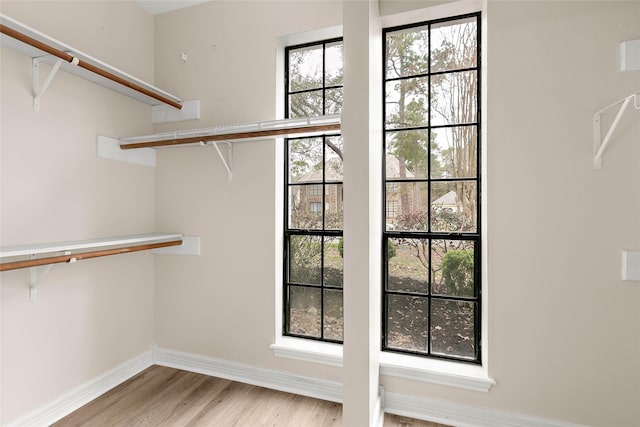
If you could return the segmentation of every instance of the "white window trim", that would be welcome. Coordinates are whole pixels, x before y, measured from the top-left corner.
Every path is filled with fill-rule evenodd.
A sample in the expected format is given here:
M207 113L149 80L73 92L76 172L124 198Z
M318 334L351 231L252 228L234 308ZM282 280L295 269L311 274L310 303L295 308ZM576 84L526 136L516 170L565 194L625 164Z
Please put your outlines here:
M297 338L293 337L279 336L275 343L270 346L275 356L332 366L342 367L343 353L343 346L339 344Z
M480 392L487 392L497 382L490 377L486 366L487 356L487 310L483 307L482 329L484 366L444 360L380 351L380 375L447 386ZM270 346L274 356L337 367L342 367L343 353L342 345L291 337L282 336L282 277L278 272L276 279L276 320L275 343ZM413 11L381 17L382 27L392 27L415 22L426 21L481 11L482 15L483 59L482 82L484 94L486 81L486 0L462 0ZM277 58L276 62L277 70L276 109L278 117L284 117L284 65L284 48L289 45L299 44L342 36L342 26L336 26L331 28L284 36L278 40ZM281 216L276 214L276 242L282 235ZM276 271L281 272L281 245L276 251ZM276 195L282 187L281 174L277 174L276 183ZM482 173L486 178L486 150L483 150ZM486 114L482 117L483 141L486 141ZM483 284L487 283L486 260L483 256ZM483 228L486 234L486 203L483 203ZM486 253L487 237L483 241L483 253ZM486 194L486 179L484 179L482 194ZM483 111L486 111L486 95L483 99ZM486 306L487 294L485 289L483 302ZM281 201L276 201L276 206L282 206ZM276 156L279 160L282 156L281 151Z
M275 265L275 343L270 346L277 356L321 363L334 366L342 366L342 345L321 342L323 348L318 349L312 345L316 343L311 340L304 340L283 336L283 283L282 268L283 238L284 232L282 219L285 214L283 209L284 197L282 190L284 186L283 176L284 164L284 146L283 139L276 139L275 160L276 164L274 181L275 185L275 240L276 244L274 261ZM284 88L285 77L284 60L286 47L301 44L340 37L343 35L343 29L340 25L327 28L282 36L278 38L276 52L276 104L275 108L276 118L281 119L285 117L284 104L285 95ZM339 355L339 361L335 358Z
M487 392L497 382L488 376L486 369L482 366L429 358L386 352L380 352L380 375L405 379L481 392ZM279 337L275 344L270 346L276 357L280 357L338 367L342 367L342 345L290 337Z

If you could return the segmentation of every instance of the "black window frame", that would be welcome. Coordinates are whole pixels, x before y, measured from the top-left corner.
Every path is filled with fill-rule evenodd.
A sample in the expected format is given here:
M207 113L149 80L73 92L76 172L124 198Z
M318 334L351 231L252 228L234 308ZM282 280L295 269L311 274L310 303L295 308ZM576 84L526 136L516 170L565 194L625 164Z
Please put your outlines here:
M330 193L329 189L334 185L338 186L337 194L342 196L343 181L333 180L327 180L323 167L321 182L316 182L304 184L293 184L289 182L289 147L292 140L309 138L304 136L303 138L286 138L284 153L284 206L283 285L283 315L282 334L285 336L340 344L344 341L325 337L325 307L324 300L326 291L343 291L344 281L340 287L325 285L324 262L326 239L342 239L344 229L325 229L325 218L327 214L327 197ZM327 45L343 43L342 36L328 39L289 46L285 47L285 89L285 117L290 118L290 95L322 90L322 115L326 114L327 90L343 89L343 85L327 85L325 81L325 57ZM321 243L320 256L320 285L315 285L296 283L289 280L290 274L289 269L290 243L293 236L319 237ZM293 287L308 287L320 290L320 336L306 335L290 331L290 291ZM294 91L290 91L289 63L290 51L313 46L322 46L323 54L322 87ZM321 211L317 213L321 215L322 227L310 229L296 228L290 228L289 219L289 191L292 186L305 186L316 189L318 185L322 189L314 197L321 197ZM338 136L341 134L332 133L319 135L312 138L322 138L322 163L326 164L327 139ZM339 208L337 212L342 212L342 198L338 197Z
M383 29L382 46L383 51L382 72L383 77L382 88L383 93L382 118L383 134L382 231L382 319L381 350L387 352L406 354L429 358L448 360L465 363L482 364L482 322L482 275L481 268L482 252L482 195L481 190L482 174L481 102L482 98L481 87L481 51L482 47L481 28L481 13L477 12L450 17L391 27ZM388 289L389 241L393 238L420 239L428 240L430 251L432 240L452 240L473 242L474 252L474 288L473 297L461 297L433 294L431 286L431 255L429 259L428 280L426 293L398 291ZM395 179L387 180L386 169L387 133L402 130L425 129L430 138L432 129L456 127L465 125L476 126L477 142L476 177L472 179L450 178L432 178L430 170L424 179ZM476 91L476 121L472 123L458 123L442 125L431 125L431 90L427 99L428 116L427 125L401 128L387 126L387 111L386 88L389 81L423 77L429 78L429 88L432 76L472 70L477 72ZM475 344L473 357L462 357L432 352L431 312L432 302L438 300L473 302L475 306L473 318ZM476 183L476 229L474 233L456 232L452 233L431 231L431 182L472 181ZM475 17L477 34L476 67L462 68L431 72L431 42L432 26ZM390 295L404 295L426 299L429 303L426 315L426 351L415 351L388 346L388 303ZM387 227L387 184L402 183L421 182L428 184L428 231L395 231ZM387 37L390 33L424 27L429 29L428 69L425 73L393 78L387 77L387 51L386 47ZM431 145L429 141L427 159L431 163Z

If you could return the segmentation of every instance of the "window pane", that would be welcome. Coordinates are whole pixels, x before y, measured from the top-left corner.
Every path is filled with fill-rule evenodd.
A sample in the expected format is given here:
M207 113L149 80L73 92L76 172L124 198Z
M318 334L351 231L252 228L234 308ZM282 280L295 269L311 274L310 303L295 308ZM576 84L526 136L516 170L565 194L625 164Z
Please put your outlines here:
M386 203L386 218L391 219L395 219L398 215L398 201L396 200L388 200Z
M474 241L442 240L433 240L431 254L431 289L433 294L466 297L474 297L475 293L474 282L475 263L474 252Z
M337 86L343 84L343 42L337 42L335 43L327 44L325 52L325 86Z
M436 75L432 77L431 88L431 125L451 125L477 122L477 71L465 71Z
M478 261L480 257L479 202L480 175L479 94L479 14L462 18L427 22L385 32L384 85L384 115L385 195L383 200L385 213L383 252L385 256L383 300L385 317L383 349L442 356L469 361L479 361L478 343L480 326L478 317L481 293Z
M288 139L289 153L289 183L318 182L322 182L322 138L302 138L298 139Z
M387 290L420 293L428 293L429 269L429 260L430 252L428 239L391 238L387 239L388 263Z
M397 216L392 218L387 215L386 222L386 229L400 231L428 231L428 218L427 201L428 184L424 182L394 182L386 184L385 203L397 202Z
M343 141L340 135L323 135L316 137L288 139L286 157L288 178L285 187L288 194L288 221L285 228L285 288L285 303L290 315L285 317L284 333L337 341L343 340L342 290L343 284L342 230L343 226ZM308 117L341 113L343 94L343 41L319 41L313 45L289 49L286 94L288 105L286 113L287 118Z
M289 242L289 282L294 283L320 285L321 279L321 257L322 245L320 236L311 236L291 235Z
M322 87L322 45L314 46L302 48L289 51L289 91L291 92Z
M477 126L460 126L449 128L440 128L432 130L431 135L431 178L477 178Z
M385 126L389 129L394 129L410 127L424 126L428 125L427 93L428 89L428 78L411 78L409 79L386 82Z
M324 338L334 340L343 340L343 327L344 323L343 312L343 292L340 290L324 290Z
M399 179L427 178L428 136L428 130L411 130L407 131L386 132L386 178L390 179L401 178Z
M311 195L314 191L315 185L293 185L289 187L289 228L298 229L322 229L322 195Z
M339 230L343 229L343 184L326 184L325 187L328 191L325 197L325 229L332 230Z
M388 295L386 311L387 315L387 334L386 339L388 347L407 350L425 352L428 350L427 345L427 332L428 298L399 295Z
M319 288L313 288L297 286L289 286L289 324L288 331L291 333L315 337L320 337L321 313L321 297Z
M324 286L342 288L343 284L343 258L342 237L325 237L324 254L324 261L323 282Z
M427 53L429 48L428 39L428 29L425 25L425 27L403 30L387 34L386 45L386 78L394 78L419 74L423 74L428 72L428 60Z
M325 182L338 181L343 181L343 140L341 136L330 136L325 138Z
M343 92L342 88L336 88L334 89L327 89L325 92L326 101L325 99L325 110L324 114L330 115L331 114L337 114L341 113L342 109L343 101Z
M455 181L451 182L436 182L431 184L431 230L434 232L475 232L477 229L477 196L476 183L472 181Z
M476 18L468 18L463 20L451 21L432 25L431 56L431 71L435 72L474 67L477 65L477 33Z
M476 349L474 325L475 311L478 304L471 302L464 302L447 300L433 299L431 306L431 351L436 354L446 355L472 359L476 357Z
M323 115L323 100L322 96L323 92L321 89L317 91L305 92L293 94L289 96L289 118L304 117L319 116Z

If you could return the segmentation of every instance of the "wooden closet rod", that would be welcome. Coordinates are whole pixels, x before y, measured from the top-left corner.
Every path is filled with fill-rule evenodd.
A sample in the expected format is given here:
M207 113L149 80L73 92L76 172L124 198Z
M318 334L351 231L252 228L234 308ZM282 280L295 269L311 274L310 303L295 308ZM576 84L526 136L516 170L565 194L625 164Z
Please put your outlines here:
M68 53L55 48L11 28L5 25L0 24L0 32L17 40L41 50L68 62L76 65L110 80L120 84L178 109L182 108L181 104L159 94L153 92L133 82L128 81L96 66L81 60Z
M212 141L222 141L237 140L255 138L263 138L293 134L320 132L336 131L340 130L340 123L294 127L288 128L264 130L234 133L189 137L155 141L146 141L142 142L121 144L120 148L124 150L129 149L148 148L189 144Z
M119 248L65 255L11 262L0 264L0 271L4 271L45 265L58 263L73 262L80 260L119 254L153 249L171 246L177 246L182 244L182 240L175 240L166 242L146 244Z

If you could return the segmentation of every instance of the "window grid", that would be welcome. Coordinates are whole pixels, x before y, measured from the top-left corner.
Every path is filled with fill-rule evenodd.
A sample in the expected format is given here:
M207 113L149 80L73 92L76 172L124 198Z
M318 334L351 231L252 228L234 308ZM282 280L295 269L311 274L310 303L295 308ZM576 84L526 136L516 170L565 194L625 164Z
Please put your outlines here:
M480 318L481 301L480 204L480 123L481 119L480 88L480 14L470 14L462 16L392 28L384 29L383 46L384 57L383 68L383 99L384 149L385 156L383 194L385 219L383 223L383 275L382 350L476 363L481 363ZM432 82L466 72L475 73L475 121L463 123L455 122L442 124L432 123L433 116L432 105L433 101ZM466 20L475 23L475 65L443 70L432 70L434 27L462 22ZM476 145L475 176L435 176L433 156L437 154L437 150L432 151L434 143L432 138L439 132L471 131L472 139L474 127ZM475 230L442 230L434 225L435 212L433 206L434 190L439 185L475 185ZM387 48L388 38L394 35L412 31L427 30L427 71L393 77L388 76L389 54ZM392 144L393 135L411 131L425 132L427 137L426 150L426 175L393 177L388 164L388 146ZM395 83L419 82L418 78L426 80L426 123L389 123L387 105L390 85ZM451 304L469 313L473 327L473 348L471 354L457 354L440 349L434 342L434 323L442 322L443 317L438 317ZM472 254L473 286L471 294L453 295L436 292L435 281L444 264L444 256L438 261L433 259L440 256L436 250L442 247L463 248L461 254ZM396 213L390 210L390 198L395 198L403 185L426 188L426 227L409 227L397 230L393 221L400 213L398 207ZM422 289L405 289L390 273L399 274L400 266L391 264L397 250L396 246L411 246L417 256L426 271L426 277L421 278L425 285ZM396 314L409 307L420 307L416 312L421 314L411 321L414 328L422 333L419 339L423 346L398 344L399 340L390 338L397 328L395 316L404 321L404 314ZM441 207L443 212L458 213L458 206L446 206L443 201ZM468 265L466 259L458 259L459 265ZM401 103L404 98L399 98L398 109ZM405 305L397 304L404 299Z
M343 235L341 221L337 225L331 222L329 216L342 213L342 200L337 198L337 194L341 194L342 179L328 178L325 171L328 159L328 150L336 144L329 140L337 135L323 135L312 138L286 138L285 163L285 205L284 244L283 335L337 343L342 343L342 327L328 325L326 321L326 308L329 303L333 309L339 304L340 324L342 320L342 279L328 278L325 253L330 249L334 250ZM334 113L328 106L329 101L327 91L342 91L342 84L327 84L327 47L342 43L341 37L314 43L293 46L285 48L285 113L287 118L295 115L292 106L292 95L309 95L310 100L315 93L321 93L321 111L313 111L311 115ZM314 47L322 48L321 82L319 86L300 90L290 90L290 60L292 51ZM315 178L313 183L291 183L290 169L292 144L306 139L318 141L322 148L320 179ZM320 299L309 310L319 309L319 327L311 332L298 329L292 323L292 305L298 293L303 294L307 300ZM295 274L295 256L299 241L305 241L307 251L314 246L318 249L314 252L318 268L311 284L307 283ZM306 191L306 197L311 197L308 204L310 213L318 215L318 222L311 224L292 223L292 207L295 197L303 197ZM333 199L331 192L332 186L336 188L336 206L332 208ZM333 106L342 104L339 99Z

